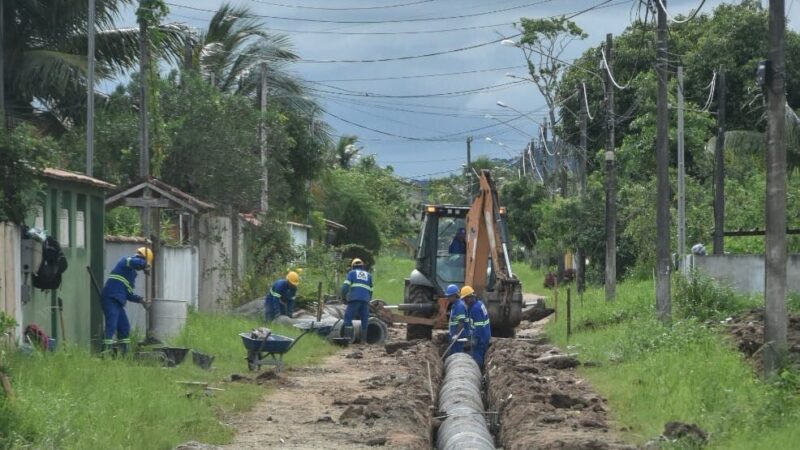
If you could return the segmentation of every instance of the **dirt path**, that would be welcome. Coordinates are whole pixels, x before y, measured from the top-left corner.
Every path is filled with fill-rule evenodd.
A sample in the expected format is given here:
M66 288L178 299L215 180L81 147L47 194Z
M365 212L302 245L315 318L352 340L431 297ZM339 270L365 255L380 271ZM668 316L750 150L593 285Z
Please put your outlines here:
M431 448L430 433L432 414L427 376L419 377L432 363L433 383L438 384L438 373L441 369L436 365L435 356L430 345L424 344L389 355L383 347L369 346L351 347L327 358L318 366L287 370L283 376L269 382L274 388L255 409L234 419L232 423L239 431L233 443L223 448L240 449L286 448L295 449L365 449L381 446L385 448Z

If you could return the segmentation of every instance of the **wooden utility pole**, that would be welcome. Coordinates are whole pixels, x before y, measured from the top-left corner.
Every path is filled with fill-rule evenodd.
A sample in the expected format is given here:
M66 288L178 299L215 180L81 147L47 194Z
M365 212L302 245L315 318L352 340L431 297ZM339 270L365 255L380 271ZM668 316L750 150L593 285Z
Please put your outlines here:
M7 128L7 121L5 111L5 104L4 65L5 55L4 32L4 2L0 0L0 126L3 130Z
M612 69L613 59L613 36L610 32L606 37L606 46L605 50L607 66L605 76L606 104L606 136L605 169L606 180L605 187L606 194L605 205L606 248L605 257L605 300L610 301L614 300L616 293L616 178L615 155L615 137L614 88L610 73Z
M585 89L585 82L582 81L577 87L577 91L580 105L580 143L579 168L579 195L583 197L586 193L587 159L587 136L588 120L587 99ZM579 294L583 293L585 289L585 249L580 245L576 250L577 266L577 289Z
M86 134L87 138L86 157L86 175L91 177L93 173L94 137L94 117L95 111L94 92L95 84L94 80L95 72L95 0L88 0L88 19L87 23L88 33L88 47L87 56L88 62L87 85L87 125Z
M139 174L141 178L149 177L149 141L148 126L149 90L149 68L150 62L148 32L148 25L146 19L140 18L139 22L140 28L139 40L140 48L140 107L139 120L140 160Z
M187 31L186 33L184 45L184 59L183 63L185 72L192 70L193 60L193 45L191 32Z
M725 113L726 105L725 94L726 88L724 68L720 68L718 76L717 96L718 100L717 117L717 136L714 155L715 160L714 171L714 222L713 255L722 255L724 252L724 227L725 205L724 183L725 175L724 157L725 137Z
M685 191L685 150L684 127L684 89L683 66L677 67L677 98L678 104L677 111L678 117L677 132L678 186L678 256L682 262L686 250L686 225L685 204L686 200Z
M668 168L669 164L668 131L668 90L667 32L666 0L662 0L656 3L658 7L657 22L657 63L656 72L658 80L657 99L656 171L657 181L656 224L657 239L656 246L656 304L658 317L663 321L667 321L671 318L670 253L670 189Z
M267 64L262 62L260 65L261 78L260 101L261 118L260 135L260 149L262 172L262 184L260 200L261 209L262 213L267 213L269 208L268 193L268 147L267 140L268 130L266 114L267 114Z
M765 322L764 335L765 349L763 353L765 374L774 375L781 366L787 345L786 272L787 255L786 240L786 154L785 131L785 84L784 39L785 21L783 0L769 0L769 59L767 68L768 138L767 161L766 223L765 306Z

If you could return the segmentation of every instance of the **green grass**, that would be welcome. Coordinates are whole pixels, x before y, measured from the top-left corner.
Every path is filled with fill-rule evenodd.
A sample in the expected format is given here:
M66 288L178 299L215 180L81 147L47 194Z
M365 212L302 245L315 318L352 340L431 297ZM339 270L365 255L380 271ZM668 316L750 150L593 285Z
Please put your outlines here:
M512 265L512 269L514 273L520 280L524 292L529 293L533 293L544 296L550 295L550 290L544 288L544 280L546 271L543 269L533 268L528 264L524 262L514 262Z
M383 300L390 304L398 304L403 302L404 288L404 281L410 274L415 267L415 259L383 255L378 257L372 272L374 288L374 298Z
M226 383L222 380L233 373L247 374L245 351L237 334L260 325L258 321L230 316L192 313L189 317L187 326L174 343L215 355L213 370L205 371L192 364L191 355L177 368L153 367L127 359L101 359L81 349L70 348L50 354L14 355L10 361L10 373L17 397L13 404L0 398L0 448L75 449L124 449L128 448L169 449L182 442L194 440L210 443L227 443L236 431L219 421L230 413L250 409L267 391L261 386L243 383ZM335 348L313 334L303 338L285 357L287 365L306 365L335 352ZM201 381L223 389L207 396L198 388L180 384L176 381ZM296 336L298 330L276 329L275 333Z
M564 302L557 319L548 324L548 334L560 346L579 353L582 360L591 360L601 363L599 367L585 368L581 371L609 401L613 414L632 442L641 443L660 434L667 421L693 422L711 434L709 448L773 449L794 448L800 437L800 430L796 425L800 412L797 376L789 371L783 374L786 380L777 383L761 381L741 355L721 332L693 320L676 320L670 327L654 319L654 287L652 282L625 282L618 287L616 302L605 303L602 289L592 289L587 292L583 305L574 301L572 310L573 334L567 341Z

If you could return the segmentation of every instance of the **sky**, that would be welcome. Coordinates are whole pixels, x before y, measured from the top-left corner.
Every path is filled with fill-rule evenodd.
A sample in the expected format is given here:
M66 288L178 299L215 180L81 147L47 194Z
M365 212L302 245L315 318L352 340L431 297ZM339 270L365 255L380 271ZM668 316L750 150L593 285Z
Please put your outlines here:
M399 176L416 179L446 176L458 172L466 161L466 139L472 135L472 157L516 158L532 138L538 138L539 125L545 114L545 102L532 82L513 77L526 77L525 60L520 49L498 42L519 32L512 25L522 17L535 18L577 14L573 19L588 35L588 39L572 42L561 57L569 62L605 39L606 33L621 34L636 17L637 0L230 0L231 4L248 7L272 32L288 35L300 60L289 69L308 82L314 96L325 111L324 119L338 135L357 135L366 155L374 154L380 166L391 165ZM171 13L165 20L203 29L224 0L167 0ZM699 6L702 0L668 0L668 15L687 14ZM794 30L800 21L800 5L793 9L794 0L786 1L789 27ZM125 11L118 26L135 26L134 8ZM700 11L710 13L723 0L707 0ZM113 83L103 83L104 90L110 90ZM496 105L501 100L507 108ZM434 56L404 58L430 54Z

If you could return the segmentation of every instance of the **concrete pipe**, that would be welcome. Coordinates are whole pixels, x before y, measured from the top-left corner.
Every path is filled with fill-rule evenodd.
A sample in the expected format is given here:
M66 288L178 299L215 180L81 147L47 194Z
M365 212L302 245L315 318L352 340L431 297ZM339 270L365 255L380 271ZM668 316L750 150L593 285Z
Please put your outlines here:
M386 341L388 334L388 326L382 321L375 317L370 317L367 328L367 336L366 338L367 344L381 345ZM327 337L332 338L344 337L343 332L344 324L343 320L338 320ZM350 343L359 341L361 333L361 320L353 320L354 336Z
M480 370L472 357L464 353L456 353L446 358L444 379L439 392L439 411L447 416L437 432L437 448L441 450L466 448L477 449L494 449L494 441L485 420L481 388L482 379Z
M474 415L450 416L440 425L437 435L437 446L438 450L458 450L467 448L472 449L494 449L494 442L492 437L487 428L483 415L472 414Z

